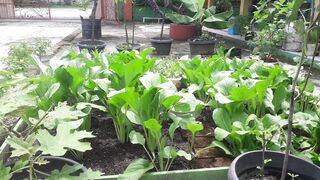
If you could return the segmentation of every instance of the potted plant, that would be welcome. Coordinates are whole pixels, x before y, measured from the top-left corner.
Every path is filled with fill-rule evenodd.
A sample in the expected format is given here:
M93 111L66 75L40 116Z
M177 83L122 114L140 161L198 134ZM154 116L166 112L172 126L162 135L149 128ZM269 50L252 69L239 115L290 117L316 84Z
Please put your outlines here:
M106 45L106 43L105 42L101 40L97 40L97 38L101 38L101 19L95 19L97 7L97 1L99 0L93 0L93 6L89 19L83 19L81 16L82 28L82 34L84 39L89 39L90 37L90 40L82 40L77 43L78 46L80 50L85 49L89 50L91 52L97 50L98 52L103 51ZM85 8L87 6L86 4Z
M135 43L135 24L133 20L132 23L132 33L131 42L129 42L128 27L126 18L125 13L126 13L124 10L123 14L124 13L123 19L125 32L125 38L126 42L117 45L116 48L119 52L124 51L130 51L135 50L140 51L141 47L141 44Z
M164 14L163 12L162 17L163 18L162 23L160 37L154 37L150 39L153 48L154 46L155 50L155 53L158 55L169 55L171 50L171 47L173 39L172 39L168 37L164 37L163 35L165 20L165 12ZM157 2L152 1L155 3L156 7L157 6Z
M215 38L208 34L202 34L202 27L205 26L209 28L222 29L227 28L228 23L226 20L232 15L233 11L228 11L216 14L216 8L213 6L207 9L203 9L204 1L190 0L182 0L185 7L190 11L194 13L194 16L181 15L176 13L167 14L167 17L172 21L176 23L183 24L190 24L192 23L196 25L196 37L189 39L191 55L209 55L214 53ZM184 32L179 32L182 33Z
M299 93L299 95L296 94L297 90L297 83L300 76L300 72L302 68L303 62L306 57L307 48L306 45L310 39L311 36L315 36L314 42L318 42L319 38L318 35L313 35L313 30L319 26L315 22L320 16L313 14L312 17L315 17L304 31L305 32L303 39L304 39L303 46L304 48L298 62L297 69L291 83L290 99L287 118L288 120L286 125L287 129L285 153L269 151L265 151L265 142L262 151L254 151L243 154L237 157L232 163L228 172L228 180L236 180L248 177L253 178L274 178L283 180L286 179L294 179L298 177L298 179L306 179L317 180L320 176L320 168L317 166L305 160L290 155L292 140L293 124L296 102L296 100L303 96L307 86L313 62L312 62L306 79L303 86L304 87ZM288 19L291 21L296 19L300 7L304 2L297 0L293 2L293 9L291 14ZM300 21L299 26L301 27L305 27L306 21ZM316 52L316 48L314 48L313 57L313 61ZM259 170L256 169L259 165Z

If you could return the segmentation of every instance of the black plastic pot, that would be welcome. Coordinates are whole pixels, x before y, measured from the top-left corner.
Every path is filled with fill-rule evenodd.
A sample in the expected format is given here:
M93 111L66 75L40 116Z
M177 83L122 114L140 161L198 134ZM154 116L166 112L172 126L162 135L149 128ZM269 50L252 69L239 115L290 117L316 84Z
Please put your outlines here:
M120 52L125 51L123 50L127 51L131 51L133 50L140 51L141 47L141 45L139 44L133 44L129 43L129 47L126 43L122 43L122 44L116 46L117 51Z
M91 39L92 37L92 25L94 24L94 39L98 39L101 38L102 35L101 30L101 19L95 19L94 23L93 24L91 20L92 19L85 19L81 16L80 15L81 20L82 30L82 38L85 39Z
M190 51L191 55L212 55L214 52L215 44L215 40L208 40L198 41L200 40L195 41L191 39L190 41L189 39Z
M67 158L62 157L48 156L42 156L43 159L50 161L48 164L42 165L34 165L34 169L43 172L47 174L51 174L52 171L56 169L60 170L64 167L62 166L68 165L72 166L75 165L79 165L82 167L78 171L70 175L76 176L83 172L88 171L86 170L88 169L81 165L77 162ZM24 172L14 174L11 180L20 180L29 177L29 174L26 169ZM47 177L42 174L35 172L35 173L39 180L40 179L44 179Z
M158 55L169 55L171 50L172 41L174 41L170 38L162 38L162 39L159 37L155 37L150 39L152 46L153 47L155 48L155 53Z
M97 40L82 40L77 43L78 48L79 46L80 51L84 49L86 49L90 52L94 52L96 49L99 53L100 52L104 50L106 46L106 42L105 41Z
M243 180L253 178L259 173L257 167L262 165L262 151L253 151L251 152L245 153L237 157L232 163L229 169L228 174L228 180ZM305 180L320 180L320 168L317 166L304 160L294 156L290 156L289 159L287 172L292 173L300 176L294 179L300 180L298 178ZM271 159L271 161L265 165L265 175L274 175L281 176L281 171L283 163L284 155L283 153L271 151L265 151L265 159ZM288 179L290 178L288 175Z

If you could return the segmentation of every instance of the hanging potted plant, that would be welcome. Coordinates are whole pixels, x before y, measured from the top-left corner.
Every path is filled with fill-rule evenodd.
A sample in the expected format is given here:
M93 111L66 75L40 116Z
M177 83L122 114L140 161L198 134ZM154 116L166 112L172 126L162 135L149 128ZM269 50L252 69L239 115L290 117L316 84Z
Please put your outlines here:
M190 11L195 14L192 16L182 15L174 13L167 14L167 18L174 22L182 24L189 24L193 23L196 27L196 33L194 38L189 39L191 55L208 55L213 54L214 50L215 43L215 39L212 35L202 33L202 27L204 26L209 28L220 29L225 29L228 27L228 23L226 20L232 15L233 11L228 11L216 14L216 10L215 6L211 6L210 8L206 9L203 8L205 1L191 0L182 0L185 7ZM179 32L182 33L184 32Z
M169 55L171 50L171 47L173 39L168 37L164 37L163 33L164 29L165 19L165 13L160 12L163 14L161 14L163 19L162 21L161 32L159 37L154 37L150 39L153 48L154 46L155 50L155 53L158 55ZM148 4L152 6L157 6L158 10L159 8L156 1L152 1L148 3L152 3L154 4Z
M83 19L81 16L82 28L82 35L84 39L90 39L88 40L82 40L77 43L78 46L80 50L86 49L92 52L96 50L99 52L104 50L106 44L105 42L101 40L97 40L97 38L101 38L101 19L96 19L96 12L97 8L98 0L93 0L93 7L89 19Z
M128 28L126 17L125 13L127 12L123 11L124 14L123 19L124 26L125 32L125 38L126 42L117 45L116 48L119 52L124 51L131 51L133 50L140 51L141 47L141 44L135 43L135 23L133 19L132 24L132 33L131 42L129 41ZM132 3L131 0L129 3ZM125 2L127 3L129 2ZM124 3L123 4L124 6Z
M310 43L310 36L312 36L313 30L319 28L319 24L315 23L320 17L319 13L318 15L313 14L311 19L313 19L304 31L303 40L303 49L297 66L297 70L292 80L290 95L290 101L288 115L286 142L285 153L270 151L266 150L265 138L263 138L263 151L255 151L246 153L239 156L233 161L228 172L228 180L234 180L243 179L249 177L255 179L279 179L283 180L288 179L299 179L318 180L320 176L320 168L317 166L303 159L290 155L291 145L292 144L293 122L296 104L296 100L301 98L303 95L308 82L313 63L315 61L312 62L303 88L301 92L297 91L297 84L304 60L306 57L308 40ZM294 8L292 11L291 16L289 16L289 20L295 20L299 11L300 6L303 4L303 1L296 0L292 2ZM306 22L300 20L299 27L305 27ZM313 48L313 61L315 56L318 45L316 43L316 48ZM316 34L314 42L318 42L319 38ZM271 124L269 123L264 123L264 125ZM298 96L296 92L300 92Z

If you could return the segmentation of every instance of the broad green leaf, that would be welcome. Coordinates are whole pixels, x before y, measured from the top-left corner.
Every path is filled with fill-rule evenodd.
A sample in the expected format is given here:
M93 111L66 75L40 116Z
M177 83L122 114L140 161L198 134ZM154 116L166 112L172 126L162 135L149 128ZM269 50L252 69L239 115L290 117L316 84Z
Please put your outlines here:
M232 78L226 78L218 82L214 85L214 88L218 90L218 92L219 92L225 95L229 95L232 89L236 87L237 85L236 79Z
M180 127L179 122L180 124L180 120L177 120L172 123L171 124L169 128L169 135L172 141L173 141L174 137L175 130Z
M39 112L39 116L41 119L44 115L45 116L42 122L41 122L46 128L51 129L55 128L60 122L66 122L80 119L80 118L85 116L88 115L80 110L77 110L67 104L67 102L63 102L61 103L60 103L51 111L46 115L40 111ZM35 124L40 120L38 119L32 119L31 122Z
M248 88L244 86L239 86L241 87L235 88L231 90L230 99L237 101L247 101L252 99L256 97L256 94L254 88Z
M24 155L28 155L29 157L35 155L35 153L39 150L39 146L35 144L36 138L34 134L32 134L25 140L22 138L15 137L11 137L7 139L8 143L13 149L11 157L18 157Z
M107 112L107 109L103 106L91 103L79 102L81 103L77 103L76 105L76 109L83 110L87 108L88 107L94 108L104 112Z
M168 109L179 101L182 97L177 95L172 95L174 96L170 96L165 99L164 100L162 103L163 106L167 109Z
M28 85L23 84L25 85L19 85L9 89L0 97L0 117L8 115L10 115L14 117L19 117L23 115L26 111L34 109L37 107L37 98L31 94L36 88L37 87L32 85L26 84Z
M80 179L90 180L97 179L103 175L104 174L99 171L95 171L90 168L88 170L82 173L77 177L76 178L77 180Z
M231 135L229 134L231 133L221 128L217 127L216 129L215 127L214 133L215 139L219 140L217 141L221 141L224 140L227 136Z
M232 155L229 149L221 142L217 141L213 141L210 146L212 148L213 148L217 147L221 149L228 155Z
M266 130L270 128L271 126L278 125L281 123L281 117L279 116L274 116L270 114L266 114L261 120L262 124L263 124L263 128Z
M256 89L258 97L258 99L259 103L263 103L264 100L267 93L268 85L269 85L268 81L259 81L261 82L257 82L256 85Z
M52 94L55 94L58 90L60 87L60 83L56 83L52 84L52 85L47 91L45 94L45 97L49 99L54 95Z
M10 174L11 168L10 166L6 167L1 160L0 165L0 176L2 180L10 180L12 176L12 174Z
M78 175L74 175L74 173L81 171L81 169L82 165L78 164L72 166L68 165L64 165L60 171L56 169L51 172L50 176L45 179L48 180L58 180L56 179L63 180L90 180L98 178L102 175L102 173L98 171L93 171L91 168L89 169L85 172L83 172Z
M185 15L181 15L176 13L167 13L166 16L166 18L170 19L173 23L180 24L190 24L195 21L194 20L194 19L190 17Z
M144 122L144 124L145 128L152 132L152 133L155 137L156 138L160 138L161 134L161 129L162 127L159 122L155 119L150 119Z
M273 92L271 88L269 88L268 87L266 96L264 102L264 103L266 107L271 109L273 113L275 110L275 108L272 102L273 98L274 98L273 96Z
M82 152L84 152L91 149L90 143L88 142L83 142L81 141L85 138L91 138L96 137L91 134L91 132L81 131L74 131L72 126L71 126L66 123L60 123L57 127L56 134L51 136L50 132L44 129L40 129L37 134L36 137L40 144L40 150L42 150L43 154L49 154L55 156L62 156L66 153L68 149L73 149Z
M133 162L126 168L125 172L118 177L118 180L128 180L128 179L132 180L136 180L140 179L140 177L148 171L154 168L153 164L149 161L144 159L138 159Z
M156 87L156 86L161 84L165 82L165 79L158 73L148 72L143 76L139 78L141 79L139 79L142 84L145 88L146 89L150 89L152 87Z
M175 159L177 156L177 152L175 148L175 147L170 146L166 146L164 149L164 158L169 159Z
M234 101L231 100L227 97L222 94L222 93L219 92L215 94L215 100L221 104L228 104Z
M291 21L296 20L297 16L298 16L299 10L302 5L304 2L304 0L293 0L293 5L292 12L289 17L289 18Z
M198 12L198 11L203 9L204 4L205 0L181 0L181 1L186 7L186 8L192 12L196 12L194 13Z
M189 130L192 134L194 137L196 133L204 129L204 126L202 124L194 122L191 122L187 124L188 131Z
M126 112L126 116L130 122L134 123L132 124L142 125L143 122L142 121L138 115L134 112L130 110L127 110Z
M12 171L16 171L18 173L22 171L23 170L17 171L20 169L26 166L28 166L26 165L30 162L29 161L27 157L20 157L20 160L16 161L12 169Z
M107 78L103 79L95 79L93 80L99 88L103 90L104 92L108 94L109 90L110 82Z
M183 157L188 160L191 161L192 159L192 155L188 153L184 152L186 151L180 150L177 152L177 154L179 157Z
M281 107L283 102L286 100L287 94L287 90L283 85L279 85L281 86L277 87L274 93L274 96L272 102L275 108L275 113L279 113L277 112L283 107Z
M229 132L231 132L232 126L232 122L230 116L226 110L222 108L218 108L213 111L212 117L216 125L221 128Z
M130 141L132 144L139 144L143 146L145 145L145 140L144 136L140 133L133 130L134 131L131 131L129 135Z

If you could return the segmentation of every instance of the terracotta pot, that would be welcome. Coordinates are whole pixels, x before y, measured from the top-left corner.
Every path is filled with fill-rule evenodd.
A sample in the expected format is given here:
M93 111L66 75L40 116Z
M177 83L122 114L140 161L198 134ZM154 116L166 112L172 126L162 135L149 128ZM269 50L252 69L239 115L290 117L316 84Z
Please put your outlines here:
M185 41L195 36L196 32L196 26L192 24L188 25L184 25L171 23L170 26L170 38L174 39L172 40Z

